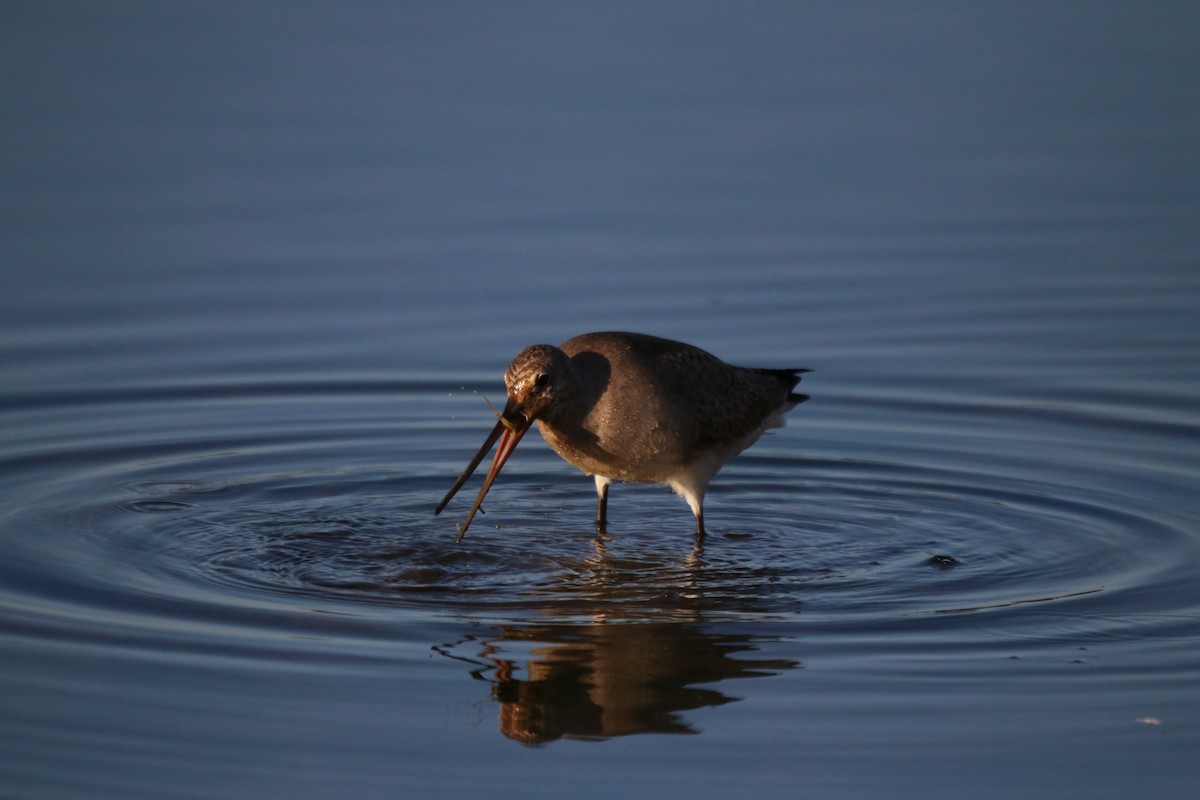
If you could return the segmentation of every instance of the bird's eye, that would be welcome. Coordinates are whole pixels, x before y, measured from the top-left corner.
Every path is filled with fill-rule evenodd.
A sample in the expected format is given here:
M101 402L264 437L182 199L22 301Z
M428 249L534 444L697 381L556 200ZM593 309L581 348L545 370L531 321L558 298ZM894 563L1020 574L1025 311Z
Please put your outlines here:
M544 389L550 384L550 376L546 373L540 373L535 377L534 386L538 389Z

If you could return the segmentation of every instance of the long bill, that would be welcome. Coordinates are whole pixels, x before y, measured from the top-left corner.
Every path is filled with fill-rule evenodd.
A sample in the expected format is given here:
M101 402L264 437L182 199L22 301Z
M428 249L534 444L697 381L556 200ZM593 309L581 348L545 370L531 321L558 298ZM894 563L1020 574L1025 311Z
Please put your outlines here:
M465 521L461 526L456 541L461 542L469 526L496 478L519 442L532 425L533 419L521 419L520 423L512 421L511 416L520 418L520 414L514 414L510 404L467 467L436 508L435 514L440 513L451 499L464 484L486 456L499 438L499 443L492 463L477 497Z

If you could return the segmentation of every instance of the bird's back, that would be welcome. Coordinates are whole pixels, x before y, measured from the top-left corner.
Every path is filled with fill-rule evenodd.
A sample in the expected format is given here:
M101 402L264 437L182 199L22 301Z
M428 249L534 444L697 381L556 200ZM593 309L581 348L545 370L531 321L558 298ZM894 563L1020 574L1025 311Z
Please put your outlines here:
M603 385L582 424L600 448L624 460L676 465L689 462L704 453L731 450L729 457L750 444L766 427L782 425L782 414L807 397L791 393L803 370L750 369L732 366L705 351L689 345L643 334L607 332L578 336L561 345L591 385ZM656 480L653 476L625 479Z

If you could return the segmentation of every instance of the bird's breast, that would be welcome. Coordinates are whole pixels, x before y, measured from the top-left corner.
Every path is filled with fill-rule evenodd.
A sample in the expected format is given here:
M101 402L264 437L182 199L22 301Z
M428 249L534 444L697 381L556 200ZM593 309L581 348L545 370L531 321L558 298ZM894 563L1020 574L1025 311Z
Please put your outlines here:
M622 481L654 483L664 482L677 469L679 459L653 435L652 429L646 429L642 436L607 435L605 430L596 431L583 426L561 427L539 419L539 429L550 447L564 460L588 474L596 474Z

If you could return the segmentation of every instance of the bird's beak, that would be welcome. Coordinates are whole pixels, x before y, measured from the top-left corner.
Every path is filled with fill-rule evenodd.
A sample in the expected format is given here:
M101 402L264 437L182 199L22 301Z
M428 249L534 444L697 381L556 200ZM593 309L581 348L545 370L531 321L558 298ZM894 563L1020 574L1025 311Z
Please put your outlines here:
M497 423L467 467L436 508L434 514L440 513L473 473L499 438L499 445L479 493L465 521L461 527L456 541L460 542L494 481L521 439L533 424L533 418L528 418L518 410L515 402L510 398Z

